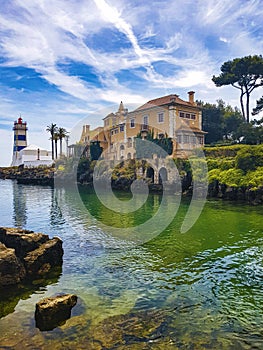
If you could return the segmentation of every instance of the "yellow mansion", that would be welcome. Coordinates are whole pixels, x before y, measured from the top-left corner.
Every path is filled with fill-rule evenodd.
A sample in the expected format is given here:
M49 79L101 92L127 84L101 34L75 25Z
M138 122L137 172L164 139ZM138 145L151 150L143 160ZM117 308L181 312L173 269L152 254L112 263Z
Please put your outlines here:
M204 133L202 130L202 115L201 108L197 106L194 100L194 91L188 93L188 101L182 100L177 94L172 94L154 99L149 101L135 110L128 112L121 101L118 111L115 113L111 113L104 118L104 126L91 130L89 125L84 125L83 128L80 143L85 146L89 145L91 141L100 141L100 145L104 151L103 156L109 159L132 159L136 157L135 143L134 140L140 132L142 138L146 137L148 132L152 132L157 138L170 137L173 142L173 152L172 156L175 158L184 158L194 149L204 145Z

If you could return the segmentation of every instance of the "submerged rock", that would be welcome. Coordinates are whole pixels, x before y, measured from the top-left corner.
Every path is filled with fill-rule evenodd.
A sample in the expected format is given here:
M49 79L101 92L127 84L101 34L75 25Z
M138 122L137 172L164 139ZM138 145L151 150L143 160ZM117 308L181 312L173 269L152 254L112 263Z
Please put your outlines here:
M76 305L77 301L77 296L73 294L65 294L67 295L62 295L43 299L36 304L35 319L36 323L36 327L43 331L48 331L53 329L60 325L62 325L66 320L70 318L71 314L71 309Z
M114 349L123 346L130 347L136 344L147 344L162 338L166 328L167 328L167 321L165 315L161 311L154 310L150 311L141 311L110 317L104 320L91 329L91 338L102 345L103 349L114 348Z

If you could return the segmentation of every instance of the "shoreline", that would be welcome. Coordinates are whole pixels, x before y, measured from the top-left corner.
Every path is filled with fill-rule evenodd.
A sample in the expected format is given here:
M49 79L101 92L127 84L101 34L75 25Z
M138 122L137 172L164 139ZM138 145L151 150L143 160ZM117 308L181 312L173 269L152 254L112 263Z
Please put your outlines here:
M55 168L51 167L27 168L21 169L13 167L2 168L0 170L0 179L4 180L9 179L17 182L18 184L29 185L49 186L54 187L55 183L60 186L73 184L75 185L88 188L93 188L93 181L72 181L72 174L60 173L55 175ZM217 179L208 184L208 192L207 199L217 199L226 200L232 202L242 202L251 205L263 205L263 186L253 189L248 186L244 186L240 187L236 186L230 186L220 183ZM122 176L112 182L112 189L117 191L130 192L130 187L133 181ZM163 191L163 184L154 184L148 183L150 193L162 195ZM192 197L192 182L187 179L187 185L183 186L183 191L182 195L185 197ZM183 183L188 175L181 177ZM57 176L56 181L54 176Z

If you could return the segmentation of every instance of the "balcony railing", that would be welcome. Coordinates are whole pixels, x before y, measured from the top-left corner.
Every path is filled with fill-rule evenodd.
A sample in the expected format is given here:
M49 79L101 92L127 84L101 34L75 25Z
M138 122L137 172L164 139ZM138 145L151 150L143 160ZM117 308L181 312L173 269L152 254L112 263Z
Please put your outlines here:
M141 131L149 131L149 125L148 124L145 124L141 125Z

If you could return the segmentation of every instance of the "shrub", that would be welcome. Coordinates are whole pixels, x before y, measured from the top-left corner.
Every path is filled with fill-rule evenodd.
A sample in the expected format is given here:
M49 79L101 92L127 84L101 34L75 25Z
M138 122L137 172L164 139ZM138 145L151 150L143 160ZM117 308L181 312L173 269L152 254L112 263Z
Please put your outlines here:
M236 158L236 167L246 172L250 170L254 170L258 167L263 166L263 147L261 146L249 146L247 147L242 149L238 151Z
M243 181L243 185L250 187L252 189L256 189L259 187L263 187L263 167L259 167L254 171L249 171L246 175Z
M229 169L221 172L220 177L221 175L220 181L221 183L231 187L238 187L242 186L244 178L244 173L239 169Z
M242 145L238 144L240 145L236 145L217 147L206 147L204 148L204 152L207 157L219 158L228 157L234 157L236 156L238 151L242 149L247 147L246 145Z
M210 183L216 180L220 182L222 184L224 184L231 187L239 187L243 185L245 181L244 180L244 173L239 169L230 169L226 170L216 169L212 169L214 170L210 170L208 174L209 182Z
M235 159L233 158L223 159L219 158L211 159L213 158L208 158L207 161L207 165L209 170L216 169L218 168L223 170L227 170L235 167Z
M220 177L221 171L220 169L213 169L208 172L208 177L209 183L211 183L216 180L220 181L221 175Z

